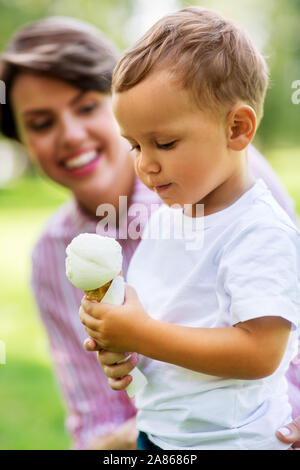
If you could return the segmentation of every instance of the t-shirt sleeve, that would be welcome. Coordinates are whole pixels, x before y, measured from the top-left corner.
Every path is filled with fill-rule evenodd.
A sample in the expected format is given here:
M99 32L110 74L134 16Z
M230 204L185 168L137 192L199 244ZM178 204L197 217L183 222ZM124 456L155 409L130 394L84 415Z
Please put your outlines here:
M298 232L281 226L272 227L252 225L239 233L229 244L224 247L219 266L219 280L223 288L223 292L229 302L230 321L232 325L258 317L271 316L279 316L291 322L293 330L299 326L300 309L299 270L300 237Z

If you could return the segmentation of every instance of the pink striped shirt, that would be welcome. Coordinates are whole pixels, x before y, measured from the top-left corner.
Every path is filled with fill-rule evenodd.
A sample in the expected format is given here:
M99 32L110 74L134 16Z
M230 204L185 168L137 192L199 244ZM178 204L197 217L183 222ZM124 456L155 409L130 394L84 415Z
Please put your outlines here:
M136 411L132 402L124 391L118 392L111 390L94 353L85 352L83 342L87 335L79 319L78 312L83 293L72 285L65 276L65 251L67 246L76 235L83 232L100 233L97 221L81 211L75 201L71 200L62 206L51 218L33 251L33 261L32 284L40 314L48 333L51 354L58 380L67 408L66 426L74 441L74 449L85 449L91 441L97 437L113 432L121 424L134 415ZM264 179L278 201L295 221L295 215L293 203L271 168L253 147L249 153L249 162L255 176ZM158 206L161 202L157 195L146 188L136 178L134 192L128 212L134 203L144 203L150 211L151 204ZM123 272L125 277L130 259L140 240L122 239L117 232L116 237L122 247L124 259ZM291 403L300 403L300 391L296 381L300 368L299 360L290 372L291 390ZM127 220L133 219L137 214L133 214ZM110 236L110 232L101 233Z

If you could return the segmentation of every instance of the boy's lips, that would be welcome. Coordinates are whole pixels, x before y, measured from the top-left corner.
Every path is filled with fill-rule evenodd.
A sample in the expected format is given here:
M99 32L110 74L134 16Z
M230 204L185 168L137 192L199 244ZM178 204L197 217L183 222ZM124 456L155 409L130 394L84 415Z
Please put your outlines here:
M160 194L162 194L168 190L172 184L173 183L166 183L168 184L157 185L153 187L154 191Z

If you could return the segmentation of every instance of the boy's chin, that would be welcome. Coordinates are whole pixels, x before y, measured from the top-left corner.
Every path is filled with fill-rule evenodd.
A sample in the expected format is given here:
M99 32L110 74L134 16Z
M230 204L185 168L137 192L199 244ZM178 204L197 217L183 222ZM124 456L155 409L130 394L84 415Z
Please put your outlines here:
M174 209L180 209L184 208L184 203L182 202L172 200L168 199L163 199L162 197L162 201L171 208Z

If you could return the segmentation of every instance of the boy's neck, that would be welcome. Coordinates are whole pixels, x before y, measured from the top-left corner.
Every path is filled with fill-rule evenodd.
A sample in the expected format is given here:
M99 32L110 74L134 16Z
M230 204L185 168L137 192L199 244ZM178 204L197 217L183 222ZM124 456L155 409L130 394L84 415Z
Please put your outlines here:
M254 185L255 179L248 165L247 153L245 152L241 157L234 171L217 187L202 200L197 203L200 204L204 204L204 216L212 214L223 210L233 204L237 200ZM186 214L194 217L196 216L196 206L193 206L193 214Z

